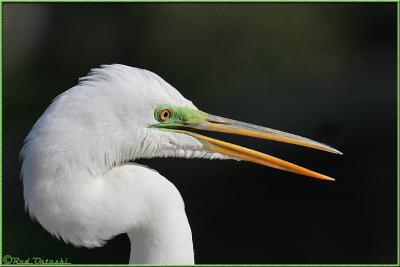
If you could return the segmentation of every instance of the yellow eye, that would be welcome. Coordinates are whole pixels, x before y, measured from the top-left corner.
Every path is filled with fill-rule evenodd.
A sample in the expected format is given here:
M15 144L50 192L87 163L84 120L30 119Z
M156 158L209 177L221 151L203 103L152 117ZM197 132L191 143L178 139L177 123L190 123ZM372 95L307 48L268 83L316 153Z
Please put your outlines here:
M170 109L166 108L164 109L162 109L159 113L159 118L161 121L165 121L169 119L172 115L172 111Z

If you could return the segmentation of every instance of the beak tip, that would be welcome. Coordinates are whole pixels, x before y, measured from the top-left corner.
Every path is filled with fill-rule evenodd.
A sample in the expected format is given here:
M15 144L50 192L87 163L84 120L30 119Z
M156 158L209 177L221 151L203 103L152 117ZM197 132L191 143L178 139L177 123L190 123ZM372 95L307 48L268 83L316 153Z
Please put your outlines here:
M335 178L330 177L322 174L318 174L317 172L317 176L313 176L311 177L317 178L323 180L332 181L336 181Z
M332 148L332 152L339 155L343 155L344 154L340 151L336 149Z

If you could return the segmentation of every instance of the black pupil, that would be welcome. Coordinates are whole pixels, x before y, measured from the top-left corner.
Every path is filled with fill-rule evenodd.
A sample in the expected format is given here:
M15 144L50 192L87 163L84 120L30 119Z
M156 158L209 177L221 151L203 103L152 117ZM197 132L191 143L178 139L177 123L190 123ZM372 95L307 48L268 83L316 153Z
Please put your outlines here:
M169 113L166 111L163 113L163 117L166 118L167 118Z

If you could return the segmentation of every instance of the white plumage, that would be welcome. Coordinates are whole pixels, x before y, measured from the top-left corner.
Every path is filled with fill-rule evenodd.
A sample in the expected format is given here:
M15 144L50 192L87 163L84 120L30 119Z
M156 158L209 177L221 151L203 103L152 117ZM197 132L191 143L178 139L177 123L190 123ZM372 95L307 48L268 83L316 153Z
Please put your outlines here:
M186 128L208 129L253 136L304 145L336 153L334 149L311 140L269 129L225 119L202 112L170 85L152 72L122 65L106 65L94 70L77 85L57 97L35 124L26 139L21 154L23 161L21 172L24 186L24 197L27 211L49 232L67 242L77 246L94 247L100 246L117 234L127 233L131 242L130 263L151 263L188 264L195 263L190 226L187 220L182 199L176 187L154 170L128 161L140 158L165 157L243 159L273 167L322 179L330 178L264 154L189 132ZM166 116L174 116L165 121L157 118L157 107L168 105Z
M155 171L142 166L126 162L138 158L163 157L195 157L218 158L222 156L204 150L200 142L188 135L159 132L146 128L157 122L154 117L154 110L158 105L166 103L174 105L195 108L193 104L182 96L178 91L152 72L122 65L106 65L99 69L95 69L76 86L57 97L37 122L27 137L21 154L23 159L22 172L26 207L32 217L51 233L74 245L92 247L101 246L107 240L120 233L128 233L131 239L136 238L131 260L140 263L150 262L159 263L172 261L176 263L193 263L193 254L190 229L185 215L183 203L179 193L171 183ZM176 230L162 231L162 235L154 234L153 224L168 229L170 225ZM175 248L167 253L159 247L171 245ZM140 244L154 248L150 251L143 247L135 247ZM135 229L142 233L135 238Z

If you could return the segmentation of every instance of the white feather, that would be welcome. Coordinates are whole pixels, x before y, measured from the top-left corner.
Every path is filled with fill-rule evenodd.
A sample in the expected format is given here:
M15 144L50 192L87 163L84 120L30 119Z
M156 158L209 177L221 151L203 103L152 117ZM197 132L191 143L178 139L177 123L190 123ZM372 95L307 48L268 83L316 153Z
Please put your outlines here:
M191 231L185 214L183 202L177 189L169 181L153 170L127 161L139 158L164 157L203 158L228 158L219 154L206 151L198 140L188 135L153 130L147 127L158 122L154 119L154 111L160 104L168 104L196 109L194 105L169 84L152 72L122 65L105 65L100 68L93 69L87 77L80 79L80 83L57 97L36 123L27 137L21 153L23 161L21 173L23 177L25 205L31 216L37 219L40 224L51 233L76 246L94 247L103 245L105 241L120 233L128 233L132 243L131 254L131 262L142 263L194 263Z

